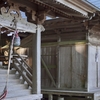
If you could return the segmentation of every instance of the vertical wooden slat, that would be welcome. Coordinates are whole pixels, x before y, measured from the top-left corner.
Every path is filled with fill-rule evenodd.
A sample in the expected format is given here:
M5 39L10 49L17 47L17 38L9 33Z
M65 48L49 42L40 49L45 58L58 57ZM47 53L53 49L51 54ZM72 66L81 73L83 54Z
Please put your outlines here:
M85 88L85 84L86 78L85 80L86 76L86 72L85 74L86 70L86 64L85 57L86 53L85 50L86 52L86 47L83 45L76 45L72 47L72 87L75 88L81 88L79 89L84 88Z
M57 88L60 88L61 84L60 81L61 83L60 79L61 75L60 68L61 67L60 64L60 47L58 45L56 49L57 61Z
M52 77L54 80L55 82L56 78L55 80L56 76L56 56L55 58L56 54L56 47L51 47L53 46L49 47L42 47L42 55L41 55L47 67L49 72L51 73ZM47 70L45 69L44 68L43 63L42 64L42 70L43 68L44 70L42 72L42 79L43 77L45 78L41 80L45 82L42 82L42 86L47 87L54 87L53 82L51 80L49 75L48 74ZM52 67L55 66L54 68ZM50 66L51 66L51 67L50 68Z
M59 67L60 72L59 77L59 88L63 88L66 89L64 88L68 89L66 88L73 89L84 89L88 86L86 86L87 78L87 60L86 45L74 45L68 46L70 45L67 45L59 47L59 62L58 62L60 67ZM54 56L52 55L57 54L57 50L55 53L55 48L58 49L55 47L44 47L41 49L45 49L47 50L43 51L43 56L45 61L47 65L47 66L51 64L55 64L56 66L56 62L58 58L58 56ZM46 70L45 72L45 76L42 77L45 77L44 81L47 81L43 83L47 85L42 85L44 86L49 86L51 82L49 77L48 76ZM55 81L55 78L56 78L58 84L58 77L59 76L55 77L56 75L55 76L56 71L59 71L56 69L49 68L49 70L51 73ZM50 62L47 60L48 56L51 56L50 61ZM45 52L47 53L44 53Z
M71 48L69 47L60 47L60 60L59 58L60 64L60 76L61 74L60 79L61 83L60 81L61 87L62 88L71 88L71 65L70 67L71 63L70 60L71 56L70 58Z
M88 91L89 91L94 88L96 88L97 84L97 78L96 65L95 59L96 47L94 46L89 45L88 48Z
M60 70L60 76L61 74L60 78L60 82L61 88L67 88L72 89L70 88L75 89L85 89L86 77L86 73L87 71L86 66L87 68L86 55L86 46L84 45L78 45L74 46L75 45L71 46L60 47L60 61L59 59L60 63L60 67L61 65Z

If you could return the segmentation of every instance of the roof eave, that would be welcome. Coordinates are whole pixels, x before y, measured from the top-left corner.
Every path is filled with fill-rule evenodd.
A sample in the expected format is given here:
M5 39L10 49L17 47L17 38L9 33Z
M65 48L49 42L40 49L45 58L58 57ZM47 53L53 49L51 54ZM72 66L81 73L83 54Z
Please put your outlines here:
M86 0L82 0L82 2L83 2L95 9L96 11L100 11L100 9L91 3Z

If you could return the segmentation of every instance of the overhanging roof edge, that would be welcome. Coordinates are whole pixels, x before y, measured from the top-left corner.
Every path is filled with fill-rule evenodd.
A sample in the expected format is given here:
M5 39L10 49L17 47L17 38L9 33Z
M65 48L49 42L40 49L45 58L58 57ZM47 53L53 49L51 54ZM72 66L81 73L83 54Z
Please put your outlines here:
M83 0L81 1L87 4L92 7L98 11L100 11L100 9L88 1L87 0Z

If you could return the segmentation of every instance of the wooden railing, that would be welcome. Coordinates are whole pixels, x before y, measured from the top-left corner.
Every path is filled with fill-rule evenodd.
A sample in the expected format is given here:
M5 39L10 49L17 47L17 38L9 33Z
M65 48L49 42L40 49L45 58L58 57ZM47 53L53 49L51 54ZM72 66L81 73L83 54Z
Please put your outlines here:
M26 81L29 86L32 87L32 81L29 77L33 78L32 77L32 75L30 71L28 70L32 70L25 61L20 55L16 53L16 54L13 55L13 63L12 63L14 68L19 72L20 76L22 76L24 81Z
M28 85L32 87L32 68L30 68L23 58L23 57L16 53L15 55L14 53L13 60L13 67L15 67L15 69L19 72L20 76L22 76L24 80L25 81L29 84ZM56 83L53 78L52 75L49 70L46 64L42 58L41 56L41 61L45 69L46 70L48 75L52 82L55 87L56 87Z

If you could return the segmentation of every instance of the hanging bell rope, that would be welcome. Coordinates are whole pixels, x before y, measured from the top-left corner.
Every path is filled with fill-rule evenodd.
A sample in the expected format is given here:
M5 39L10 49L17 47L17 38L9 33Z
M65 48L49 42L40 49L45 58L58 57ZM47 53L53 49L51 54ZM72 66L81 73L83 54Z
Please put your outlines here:
M18 35L17 24L17 20L14 18L13 22L12 20L13 24L13 28L15 28L15 31L13 36L12 39L10 47L9 55L8 66L7 74L6 78L6 82L3 92L0 96L0 100L2 100L6 97L7 93L7 88L9 77L10 68L11 60L12 55L11 57L13 50L13 46L19 46L20 44L20 37ZM0 35L1 35L1 34L0 33ZM0 38L1 38L1 37L0 36Z

